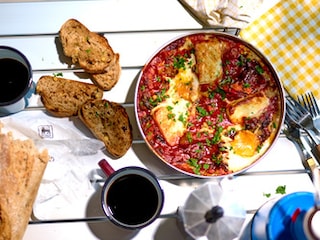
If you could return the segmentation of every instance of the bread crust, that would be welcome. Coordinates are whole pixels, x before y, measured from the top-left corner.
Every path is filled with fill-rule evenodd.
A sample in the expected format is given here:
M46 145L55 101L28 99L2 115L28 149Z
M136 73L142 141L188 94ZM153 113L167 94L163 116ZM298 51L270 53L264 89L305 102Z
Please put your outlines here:
M119 54L115 54L115 56L114 58L104 73L95 73L91 75L92 77L92 81L101 89L105 91L109 91L110 90L115 86L118 81L120 77L121 72L121 68L119 60Z
M118 53L114 53L106 38L94 32L92 32L85 26L76 19L68 19L61 27L59 33L60 42L61 42L64 54L68 57L71 57L73 63L78 63L87 73L91 74L91 80L100 88L105 91L111 90L119 80L121 72L121 67L119 61L120 57Z
M60 117L66 117L77 116L80 106L90 99L102 99L103 95L103 91L93 84L89 83L72 80L64 78L49 76L42 76L38 81L36 87L36 92L41 96L41 100L45 107L48 112L55 116Z
M13 139L11 133L5 134L0 133L0 150L1 154L0 163L0 240L18 240L22 239L30 218L32 211L33 204L37 194L44 171L49 160L49 156L47 150L40 152L36 149L32 140L23 140Z
M199 78L199 83L202 84L214 83L221 78L223 73L222 64L222 48L220 43L218 39L215 38L210 41L200 43L195 45L195 49L197 65L197 70Z
M117 103L103 99L101 100L92 100L85 103L80 109L79 113L79 117L82 121L90 130L97 138L104 142L106 148L108 152L112 155L117 158L122 157L128 150L132 144L132 127L130 123L129 118L126 111L124 107Z
M61 27L59 33L60 41L61 41L64 53L66 56L71 57L73 63L79 63L80 67L84 69L87 73L101 73L105 72L109 65L112 61L114 57L114 53L108 42L106 38L96 33L92 32L76 19L68 19Z

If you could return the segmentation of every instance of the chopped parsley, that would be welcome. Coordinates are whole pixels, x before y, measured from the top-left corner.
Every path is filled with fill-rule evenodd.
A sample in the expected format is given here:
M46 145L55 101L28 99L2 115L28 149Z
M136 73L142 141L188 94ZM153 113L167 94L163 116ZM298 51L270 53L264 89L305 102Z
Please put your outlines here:
M181 113L178 118L179 122L180 120L185 126L187 122L186 119L186 118L183 113Z
M185 64L186 60L184 58L177 56L174 58L173 64L174 68L179 69L185 69Z
M222 160L222 156L220 156L212 155L212 160L215 164L220 165L221 164L223 159Z
M200 117L204 117L209 115L209 114L203 107L197 106L196 109L198 112L200 116Z
M245 65L246 61L246 58L241 54L238 59L237 64L237 66L241 67Z
M259 65L255 66L256 71L260 74L263 74L264 72L263 68Z
M276 188L275 193L275 194L279 194L283 195L286 194L286 185L280 185ZM263 197L264 196L268 198L271 197L272 194L270 193L263 193Z
M158 105L158 103L162 102L165 98L168 98L168 95L166 95L166 91L167 90L163 89L162 90L152 97L150 97L148 101L149 101L150 104L154 107Z
M250 86L250 83L244 83L243 86L243 88L250 88L251 84Z
M271 193L263 193L263 196L267 197L267 198L271 197Z
M216 91L216 93L220 94L220 95L223 101L226 97L226 94L224 90L220 88L217 88Z
M202 167L204 168L202 169L208 170L210 166L210 165L206 163L205 164L204 163Z
M192 136L190 132L187 132L186 135L187 139L189 143L192 143L193 139L192 140Z
M281 185L277 187L276 190L276 194L283 194L281 195L286 194L286 185L282 185L281 187Z
M217 128L215 133L212 139L211 138L211 143L214 144L216 144L220 142L221 138L221 134L223 130L223 127L222 126L218 126L218 128Z
M213 100L215 93L216 92L210 89L208 89L208 96L211 100L212 98Z
M225 77L227 78L222 79L219 83L220 86L228 85L232 83L232 78L229 76Z
M53 73L54 78L55 77L60 77L58 76L63 77L63 73L61 72L57 73Z
M168 113L168 116L167 114L168 119L175 119L175 114L173 113Z
M278 123L274 122L273 121L272 126L275 130L277 128L277 124Z
M174 110L173 109L173 107L171 106L167 106L167 110L170 111Z
M201 167L198 162L198 159L193 158L189 158L188 160L188 164L195 169L193 169L193 170L195 174L199 175L200 173L200 169Z

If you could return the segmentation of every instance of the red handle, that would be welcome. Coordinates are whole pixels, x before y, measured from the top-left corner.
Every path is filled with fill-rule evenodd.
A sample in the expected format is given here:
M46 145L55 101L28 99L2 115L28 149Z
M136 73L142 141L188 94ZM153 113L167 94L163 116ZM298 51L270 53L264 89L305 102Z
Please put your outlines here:
M100 160L98 164L103 171L107 177L109 176L115 171L109 163L104 159L103 159L101 160Z

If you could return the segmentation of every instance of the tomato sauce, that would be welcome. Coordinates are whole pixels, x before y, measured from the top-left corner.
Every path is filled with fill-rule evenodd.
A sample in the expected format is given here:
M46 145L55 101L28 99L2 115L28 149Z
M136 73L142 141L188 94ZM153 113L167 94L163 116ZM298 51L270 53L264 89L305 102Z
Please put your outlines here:
M222 58L223 75L219 80L213 83L199 85L199 96L194 107L196 114L191 116L187 120L187 130L177 145L171 146L167 143L151 114L151 110L162 102L168 97L166 93L169 87L169 82L178 72L180 65L194 54L194 45L202 41L208 41L216 35L204 34L194 34L177 40L168 45L157 53L147 65L143 68L137 92L137 113L139 121L147 142L159 156L171 165L183 171L193 174L205 176L218 176L233 173L228 167L228 150L224 146L222 139L223 134L230 138L235 137L232 128L233 124L228 117L227 110L231 102L237 101L262 92L270 93L270 104L264 113L258 117L243 119L243 127L258 134L259 141L263 144L265 140L269 138L274 129L270 129L270 125L279 111L279 95L273 93L278 91L278 87L267 66L254 54L240 42L230 40L223 37L218 37L224 47Z

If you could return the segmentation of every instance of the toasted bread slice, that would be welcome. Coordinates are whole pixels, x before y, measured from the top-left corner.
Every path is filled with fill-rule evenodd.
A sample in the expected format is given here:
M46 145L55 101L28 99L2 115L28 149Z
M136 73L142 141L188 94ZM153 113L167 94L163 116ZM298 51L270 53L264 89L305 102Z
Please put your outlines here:
M80 67L84 69L87 73L100 73L105 72L108 67L112 61L114 57L114 53L108 42L106 38L96 33L92 32L88 29L81 23L74 19L69 19L64 23L60 29L59 34L60 40L62 44L63 50L65 55L72 58L72 63L79 63Z
M38 81L36 87L36 92L41 96L41 100L48 112L55 116L62 117L67 117L76 116L82 104L89 100L94 99L102 99L103 95L103 91L93 84L58 77L48 76L42 76Z
M111 90L115 85L118 81L120 77L121 71L121 67L119 61L119 54L115 54L115 57L107 68L105 72L103 73L92 74L92 81L100 88L106 91Z
M196 58L198 75L200 84L204 84L213 83L221 78L223 73L222 64L222 48L219 40L215 38L210 41L200 43L195 45L195 54Z
M79 112L79 117L83 122L97 138L104 142L106 148L109 153L115 157L121 157L127 152L130 147L132 143L132 127L130 123L129 118L126 111L124 107L117 103L108 101L103 99L104 100L93 100L89 101L82 105Z
M6 134L1 133L1 125L0 127L0 209L0 239L10 240L11 239L20 240L22 239L28 224L32 211L33 204L37 195L37 194L44 171L50 158L47 149L41 152L37 150L32 140L23 140L13 139L11 132Z

